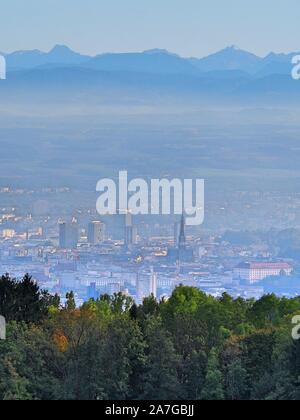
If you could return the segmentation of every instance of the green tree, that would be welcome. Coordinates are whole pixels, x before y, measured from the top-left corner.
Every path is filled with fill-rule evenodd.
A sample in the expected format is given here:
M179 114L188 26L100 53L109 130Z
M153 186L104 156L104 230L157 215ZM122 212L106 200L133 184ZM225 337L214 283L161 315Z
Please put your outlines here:
M19 282L14 279L11 279L7 274L0 279L0 314L4 316L8 322L12 320L16 321L30 323L38 323L47 317L50 306L59 306L59 300L58 296L52 296L45 291L41 291L38 286L29 275L25 275L23 279Z
M125 294L121 292L119 293L115 293L115 294L111 296L106 294L100 297L100 301L105 303L108 304L114 314L119 314L130 312L130 311L134 303L133 299L129 296L125 295Z
M207 354L203 351L199 351L193 350L185 359L181 359L181 365L179 370L181 377L180 381L181 397L185 399L192 400L199 400L205 383L207 362Z
M201 393L200 399L205 401L210 400L224 400L225 398L223 386L223 379L222 374L219 368L218 354L216 349L212 349L209 355L208 362L207 371L204 386Z
M254 303L252 307L249 311L249 318L257 328L265 328L273 326L278 325L280 321L280 299L273 294L264 296L259 300Z
M148 321L145 335L147 346L147 353L146 370L143 378L144 388L143 399L150 400L171 400L178 399L180 395L180 388L177 374L177 370L179 361L179 357L176 353L171 336L163 327L161 320L158 318L153 318Z
M108 324L105 333L100 355L101 361L101 371L99 375L101 379L102 389L109 399L123 400L129 398L133 398L137 399L141 392L140 388L141 386L138 379L142 374L145 361L145 356L144 351L145 345L141 331L137 323L131 320L128 314L122 314L114 317Z
M76 308L76 306L74 292L72 291L66 294L66 296L67 301L66 302L66 310L70 311L74 311Z
M226 386L226 392L228 399L233 400L244 400L249 398L249 392L248 375L247 370L243 367L240 359L236 359L229 365L227 373L225 382Z

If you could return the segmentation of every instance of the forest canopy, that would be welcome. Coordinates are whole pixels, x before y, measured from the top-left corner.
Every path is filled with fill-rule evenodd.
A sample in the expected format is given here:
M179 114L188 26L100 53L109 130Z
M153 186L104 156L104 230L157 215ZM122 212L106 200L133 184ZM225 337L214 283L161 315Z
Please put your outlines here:
M28 275L19 283L8 276L0 277L0 313L7 319L7 339L0 342L0 400L250 400L300 400L300 342L292 338L292 318L300 313L300 299L279 298L274 295L266 295L257 301L231 298L227 293L217 299L207 295L195 288L180 286L175 289L170 299L159 302L152 297L145 299L142 305L137 306L131 298L120 293L113 296L104 295L96 301L92 300L76 309L73 292L68 293L66 305L62 306L58 297L40 290Z

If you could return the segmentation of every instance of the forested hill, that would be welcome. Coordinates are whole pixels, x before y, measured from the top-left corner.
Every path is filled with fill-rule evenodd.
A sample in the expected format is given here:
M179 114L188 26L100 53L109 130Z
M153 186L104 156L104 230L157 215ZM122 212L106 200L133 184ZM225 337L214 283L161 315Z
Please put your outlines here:
M177 288L168 301L157 302L154 298L146 299L142 306L136 306L131 299L120 294L112 297L104 296L97 301L91 301L76 310L73 293L69 293L66 307L61 307L58 296L53 297L39 289L27 275L20 284L6 276L0 278L0 314L7 318L7 339L0 342L0 400L7 400L111 400L142 399L165 400L189 399L194 400L254 400L300 399L300 342L292 339L292 318L300 312L300 299L280 299L273 295L266 296L258 301L234 300L226 294L220 299L209 297L197 289L183 286Z

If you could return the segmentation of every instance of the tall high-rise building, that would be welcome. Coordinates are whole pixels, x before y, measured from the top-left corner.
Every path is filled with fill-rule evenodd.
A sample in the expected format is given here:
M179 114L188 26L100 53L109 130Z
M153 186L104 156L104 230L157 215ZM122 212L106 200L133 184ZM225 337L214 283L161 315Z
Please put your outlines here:
M92 245L97 245L103 243L105 239L105 225L103 222L99 221L94 221L89 223L88 228L88 243Z
M181 223L179 222L175 222L174 227L174 246L177 247L178 247L179 243L179 239L180 233Z
M60 223L59 226L59 247L62 249L75 249L77 246L79 238L79 228L77 222L73 221L72 223Z
M186 244L185 227L185 219L183 214L182 217L180 227L179 239L178 243L179 249L183 250L184 249L186 248Z
M151 274L150 289L151 295L153 295L156 299L157 295L157 276L152 267Z
M128 211L125 216L125 244L126 246L130 246L133 245L134 241L134 231L132 219L132 214Z
M151 273L139 273L137 276L136 285L136 289L137 299L139 303L142 303L143 299L144 299L152 295L156 298L157 296L157 274L153 271L155 270L151 269Z
M96 288L96 284L95 282L91 282L87 289L87 295L88 299L92 299L97 300L99 296L99 295Z

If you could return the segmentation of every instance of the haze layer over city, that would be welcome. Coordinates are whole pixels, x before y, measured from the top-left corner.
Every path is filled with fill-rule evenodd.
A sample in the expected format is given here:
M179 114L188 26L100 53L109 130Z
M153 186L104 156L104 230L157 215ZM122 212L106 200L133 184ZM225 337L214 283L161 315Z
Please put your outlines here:
M300 86L291 76L291 58L297 53L271 54L261 57L235 47L229 47L203 58L184 58L160 48L140 53L104 54L93 56L79 54L61 44L47 52L27 51L5 54L7 65L7 79L1 83L1 220L1 270L17 277L29 272L43 287L64 297L68 290L74 290L79 303L103 293L125 291L140 301L152 293L157 297L168 296L178 284L194 285L218 297L226 290L235 296L261 296L267 289L273 291L272 282L262 283L272 276L288 275L279 293L293 295L298 292L296 272L298 265L299 191L299 108L297 102ZM185 216L130 216L130 222L122 215L100 217L96 211L96 183L101 178L116 179L120 170L127 170L130 178L205 179L205 224L193 228L185 226ZM240 264L261 264L262 273L251 282L249 273L241 277Z

